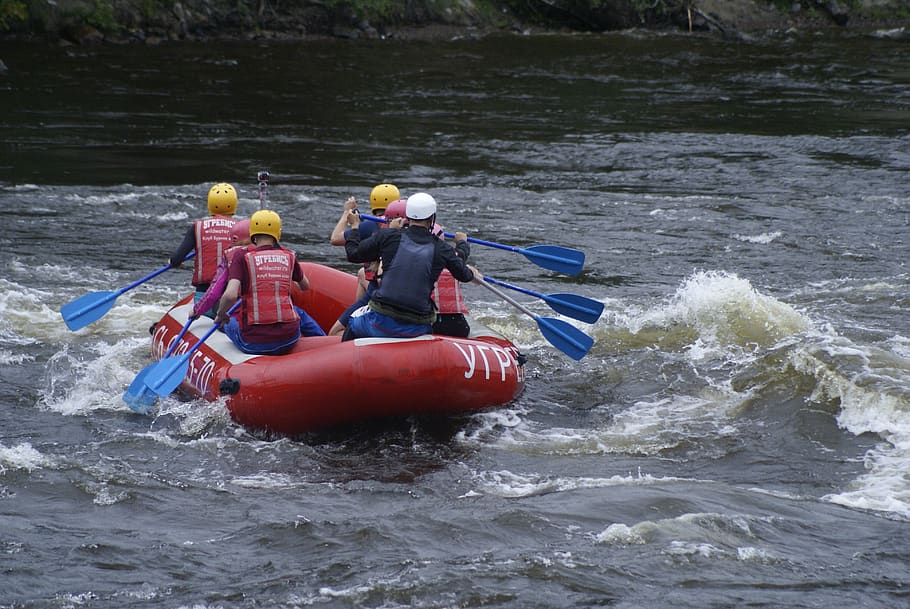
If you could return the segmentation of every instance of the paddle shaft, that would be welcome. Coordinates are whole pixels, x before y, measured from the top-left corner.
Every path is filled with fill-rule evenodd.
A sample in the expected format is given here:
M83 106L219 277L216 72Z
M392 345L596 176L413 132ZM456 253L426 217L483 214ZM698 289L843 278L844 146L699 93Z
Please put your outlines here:
M559 320L545 318L538 316L514 299L489 283L482 279L474 279L479 283L536 321L540 330L548 341L567 355L577 360L582 358L590 349L594 341L590 337L568 324Z
M145 380L150 372L157 362L153 362L141 370L136 376L133 381L123 395L123 399L133 411L142 414L147 413L149 408L154 402L157 396L146 384ZM167 351L162 359L169 357L173 352L196 318L192 316L184 325L180 332L172 341Z
M154 402L157 396L146 384L145 379L158 362L154 362L141 370L136 376L133 381L123 395L123 399L133 411L142 414L147 413L149 408ZM169 357L176 348L182 338L188 330L195 318L190 318L173 341L162 359Z
M268 171L259 171L257 174L257 179L259 183L259 210L268 209L268 190L270 175Z
M165 265L149 275L113 292L107 294L101 299L90 301L84 306L74 311L67 311L67 316L74 319L78 318L91 310L96 308L100 305L105 304L110 301L114 300L124 293L148 281L170 269L171 265Z
M491 283L517 291L543 300L552 306L555 304L560 308L568 309L584 315L594 317L595 315L599 318L599 313L598 309L602 309L602 304L595 301L591 301L591 308L566 300L566 299L538 293L526 288L495 279L485 274L484 279ZM587 301L584 297L574 296L576 299ZM583 321L587 318L582 318Z
M468 242L497 248L520 253L523 252L522 248L495 243L475 238L469 236L467 239ZM387 224L390 222L387 219L367 214L360 214L361 218L383 224ZM562 261L559 258L543 254L539 254L540 257L545 258L549 258ZM445 236L450 239L455 237L455 234L450 232L444 232Z
M547 245L540 245L527 248L521 248L502 244L471 237L466 237L468 242L513 252L521 254L537 265L552 271L573 275L580 273L583 269L585 256L581 251L559 246ZM361 218L375 222L387 224L389 222L383 218L361 213ZM444 235L449 238L453 238L455 233L445 232Z
M536 320L540 317L531 311L519 302L504 292L494 287L487 282L485 276L484 280L477 280L477 282L499 296L504 300L529 316Z
M178 345L180 341L189 329L192 324L197 318L192 316L186 323L181 330L178 335L174 338L162 359L166 358L172 355L174 351Z
M140 279L135 281L124 287L112 292L103 291L86 294L68 303L61 308L61 313L67 326L72 330L78 330L95 321L107 313L113 305L114 301L122 294L142 284L172 268L170 265L166 265ZM191 258L196 254L192 251L184 260Z
M220 324L216 323L203 335L204 336L184 354L172 358L163 358L158 363L166 362L168 367L163 374L159 374L157 378L146 381L147 386L158 395L165 395L170 394L173 389L165 391L161 391L161 387L178 374L180 374L177 385L186 376L186 369L193 354L219 327ZM167 362L168 359L173 361Z
M220 322L215 322L209 330L184 354L174 357L160 359L152 373L156 376L146 380L146 385L153 391L160 396L168 395L177 387L186 375L186 371L191 357L202 345L220 326ZM240 306L241 301L239 299L228 311L228 316ZM158 373L158 368L164 369L162 373ZM167 390L162 390L163 386L167 386Z

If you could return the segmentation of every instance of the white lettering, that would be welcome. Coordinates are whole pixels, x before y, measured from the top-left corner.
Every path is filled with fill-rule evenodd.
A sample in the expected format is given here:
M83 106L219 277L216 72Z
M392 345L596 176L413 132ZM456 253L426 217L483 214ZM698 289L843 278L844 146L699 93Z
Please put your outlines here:
M168 329L167 325L163 323L160 323L155 327L155 331L153 339L153 357L160 359L166 351L164 344L165 337L168 333Z
M460 351L466 362L468 369L464 374L464 377L468 379L473 377L475 369L476 359L474 355L473 346L468 344L470 355L467 353L461 344L457 342L453 342L456 348Z
M500 366L501 375L501 379L504 383L506 379L506 369L511 367L511 355L502 348L494 347L492 350L498 361Z
M271 263L280 263L281 265L286 267L290 266L290 257L282 255L266 254L254 254L255 262L257 265Z
M231 228L235 224L234 220L230 219L220 218L209 218L204 221L206 227L217 227L215 226Z
M478 363L482 362L485 380L491 380L491 374L498 370L501 383L507 381L507 369L514 367L518 382L524 382L524 369L518 365L517 348L513 347L508 348L492 345L465 344L453 341L452 344L459 350L465 361L468 369L463 376L468 379L472 378L477 371ZM491 352L492 357L487 357L487 351Z
M208 386L215 369L216 362L210 357L204 354L200 351L196 351L191 359L189 373L187 381L202 394L205 395Z
M490 368L485 351L491 347L484 345L479 345L476 347L479 352L484 363L485 373L485 379L488 380L490 379Z

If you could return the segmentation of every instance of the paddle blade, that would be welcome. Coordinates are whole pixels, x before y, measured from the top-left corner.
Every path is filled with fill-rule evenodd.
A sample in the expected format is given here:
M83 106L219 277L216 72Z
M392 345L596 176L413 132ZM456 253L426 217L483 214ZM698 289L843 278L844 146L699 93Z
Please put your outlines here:
M566 293L558 293L541 296L543 299L552 309L561 314L586 323L592 324L598 321L604 309L604 304L592 299L574 294Z
M153 365L146 378L145 384L148 389L158 396L165 397L171 394L182 382L186 375L193 352L191 351L182 355L163 359Z
M539 245L518 250L527 258L542 268L569 275L579 274L583 269L586 255L582 251L551 245Z
M73 331L81 329L105 315L112 307L115 300L119 296L119 292L100 291L87 294L63 306L61 310L61 314L68 328Z
M157 361L145 367L135 378L123 395L124 402L128 405L131 410L140 414L147 414L158 397L146 384L146 380L150 371L154 367Z
M549 342L574 360L580 360L588 353L594 343L594 339L582 332L567 322L551 318L536 317L535 319L542 334Z

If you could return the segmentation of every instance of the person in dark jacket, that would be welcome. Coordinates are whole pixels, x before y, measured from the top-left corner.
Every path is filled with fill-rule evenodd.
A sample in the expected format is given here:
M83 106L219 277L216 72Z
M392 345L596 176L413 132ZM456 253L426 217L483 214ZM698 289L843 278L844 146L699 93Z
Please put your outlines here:
M360 217L354 211L349 212L348 223L352 226L344 246L349 262L362 262L379 259L382 265L382 283L372 295L367 305L352 315L342 340L366 337L389 337L408 338L430 333L436 317L436 310L431 297L436 282L443 269L448 269L454 278L461 282L470 282L482 278L478 271L465 263L470 251L466 233L456 233L454 249L430 233L436 219L437 205L435 199L427 193L416 193L407 199L406 213L410 225L402 230L381 230L362 242L359 230Z

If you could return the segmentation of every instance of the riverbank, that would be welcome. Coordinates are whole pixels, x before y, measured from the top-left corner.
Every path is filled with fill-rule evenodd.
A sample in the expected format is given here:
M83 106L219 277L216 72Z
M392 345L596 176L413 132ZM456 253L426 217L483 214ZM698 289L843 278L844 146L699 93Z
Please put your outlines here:
M51 3L38 0L0 0L0 38L37 39L59 44L140 43L153 45L171 41L203 41L213 39L296 39L322 37L349 39L451 39L461 37L480 37L499 32L532 33L546 31L572 31L597 32L637 28L712 33L734 39L789 30L837 30L892 29L899 35L910 35L910 8L901 0L689 0L600 0L596 1L548 0L465 0L456 3L431 0L412 2L365 0L346 2L335 0L306 0L289 4L265 0L92 0L61 0Z

